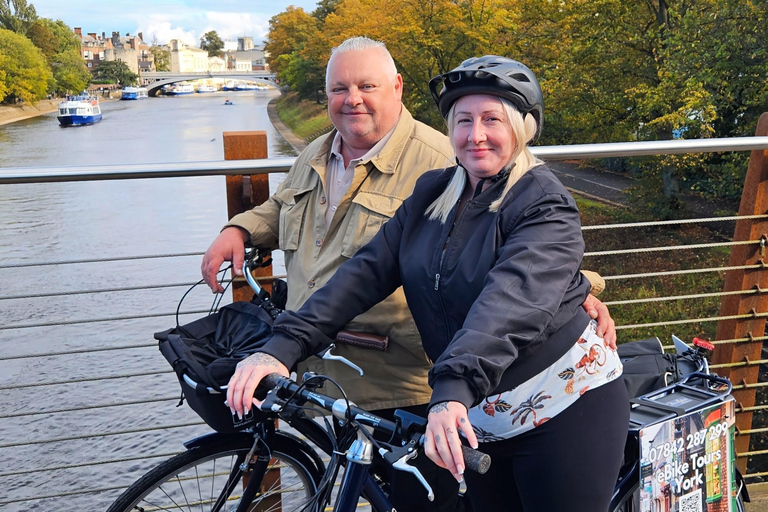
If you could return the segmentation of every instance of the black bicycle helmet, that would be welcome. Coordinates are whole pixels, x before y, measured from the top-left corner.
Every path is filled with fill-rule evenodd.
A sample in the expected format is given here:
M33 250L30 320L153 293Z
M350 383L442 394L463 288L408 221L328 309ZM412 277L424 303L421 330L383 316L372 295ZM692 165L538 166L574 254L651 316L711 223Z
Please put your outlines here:
M535 75L528 67L519 62L509 58L491 55L467 59L451 71L432 78L429 83L430 90L443 118L447 118L450 108L460 97L471 94L488 94L507 99L524 114L531 113L537 123L537 130L531 142L539 138L543 125L543 94Z

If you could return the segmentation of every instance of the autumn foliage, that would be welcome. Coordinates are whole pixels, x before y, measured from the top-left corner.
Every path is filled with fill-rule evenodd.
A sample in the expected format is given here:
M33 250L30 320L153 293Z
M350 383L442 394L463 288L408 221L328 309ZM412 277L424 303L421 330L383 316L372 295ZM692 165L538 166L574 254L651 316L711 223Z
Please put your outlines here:
M468 57L489 54L507 55L528 64L540 77L546 102L543 144L561 144L681 138L752 136L758 118L768 103L768 3L745 0L417 0L323 0L312 13L293 7L271 18L267 46L270 64L283 81L305 98L315 100L324 87L324 68L331 48L350 36L363 35L386 42L405 81L405 104L416 117L439 128L442 124L427 89L428 78L451 69ZM713 155L694 159L672 159L651 165L631 161L626 167L640 176L648 172L664 182L664 196L674 195L679 188L732 198L738 197L743 174L743 155Z

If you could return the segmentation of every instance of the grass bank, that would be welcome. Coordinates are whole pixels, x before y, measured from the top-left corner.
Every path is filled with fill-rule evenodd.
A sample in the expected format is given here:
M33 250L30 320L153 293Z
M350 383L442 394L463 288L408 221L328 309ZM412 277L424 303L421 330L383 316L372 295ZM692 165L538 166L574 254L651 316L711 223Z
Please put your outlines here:
M295 92L286 93L276 102L275 106L280 119L298 136L304 139L312 140L319 135L325 133L330 130L332 126L328 117L325 104L317 104L316 102L301 100Z
M599 272L603 277L628 276L608 280L606 290L601 296L602 301L608 302L721 292L723 288L723 272L702 272L644 278L645 273L681 271L722 267L727 265L730 251L727 247L687 250L656 250L630 254L609 254L585 257L582 267ZM584 230L586 252L617 251L638 248L672 247L713 242L716 238L709 229L693 225L642 227L590 230ZM609 306L617 324L622 326L650 323L661 323L680 320L690 320L719 315L720 297L708 297L659 301ZM693 322L689 323L627 329L619 331L619 342L658 336L665 345L671 343L672 333L689 342L694 336L714 340L717 322ZM578 201L584 226L605 225L637 222L641 219L630 210L581 199Z

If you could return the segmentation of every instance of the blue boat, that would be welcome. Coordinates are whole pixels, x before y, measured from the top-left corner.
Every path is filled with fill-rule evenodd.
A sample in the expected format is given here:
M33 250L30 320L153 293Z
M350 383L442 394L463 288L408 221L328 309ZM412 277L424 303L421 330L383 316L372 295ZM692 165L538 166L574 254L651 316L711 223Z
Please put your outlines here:
M97 97L81 94L82 95L69 96L59 104L59 114L57 118L61 126L67 126L90 125L102 120L102 114L100 108L99 101Z
M147 88L143 87L132 87L125 87L122 91L121 100L139 100L148 98L148 92Z

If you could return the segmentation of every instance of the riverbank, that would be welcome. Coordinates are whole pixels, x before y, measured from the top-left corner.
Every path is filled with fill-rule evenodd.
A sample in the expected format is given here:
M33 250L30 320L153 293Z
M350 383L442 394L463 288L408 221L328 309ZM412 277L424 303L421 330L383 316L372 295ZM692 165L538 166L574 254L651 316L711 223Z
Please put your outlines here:
M4 105L0 106L0 126L7 124L57 111L59 103L61 103L62 98L55 98L50 100L46 99L40 101L34 105L23 104L17 105ZM115 101L119 98L110 98L100 97L100 102Z
M306 140L298 136L281 120L277 111L276 103L281 97L275 97L267 104L267 111L270 122L278 132L293 148L298 154L307 146Z
M3 125L49 113L57 110L61 99L58 98L49 100L42 100L34 105L26 105L28 104L16 105L0 106L0 125Z

